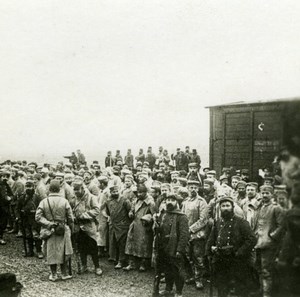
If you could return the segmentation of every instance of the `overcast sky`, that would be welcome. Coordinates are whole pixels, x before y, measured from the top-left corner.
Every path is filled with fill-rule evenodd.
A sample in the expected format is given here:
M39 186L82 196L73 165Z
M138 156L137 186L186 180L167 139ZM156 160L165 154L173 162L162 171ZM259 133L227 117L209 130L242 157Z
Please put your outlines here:
M10 0L0 2L0 93L1 103L0 132L1 137L0 158L44 156L51 158L67 154L80 148L90 160L96 158L108 150L132 148L134 152L140 147L146 148L151 144L156 152L159 145L169 148L170 152L186 145L197 148L204 156L208 151L208 112L204 106L234 101L293 97L300 95L300 1L249 1L157 0L58 1L50 0L22 1Z

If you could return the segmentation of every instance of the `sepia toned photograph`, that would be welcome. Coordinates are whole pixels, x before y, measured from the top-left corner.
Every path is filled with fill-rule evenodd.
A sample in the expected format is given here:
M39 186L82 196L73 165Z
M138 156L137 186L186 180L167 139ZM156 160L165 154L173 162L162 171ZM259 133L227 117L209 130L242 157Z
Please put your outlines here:
M300 2L295 0L279 1L134 0L22 0L6 0L0 2L0 99L1 105L0 128L1 141L0 152L0 297L300 297Z

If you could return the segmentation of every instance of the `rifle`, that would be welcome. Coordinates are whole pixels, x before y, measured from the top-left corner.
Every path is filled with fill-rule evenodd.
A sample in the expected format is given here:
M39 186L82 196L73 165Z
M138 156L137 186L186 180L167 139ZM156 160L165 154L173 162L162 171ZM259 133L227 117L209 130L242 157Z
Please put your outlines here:
M158 224L155 220L154 222L154 227L153 225L154 235L153 246L152 259L152 263L154 267L155 273L153 288L152 297L158 297L159 295L159 288L161 277L161 271L159 253L159 233L157 229L158 229Z

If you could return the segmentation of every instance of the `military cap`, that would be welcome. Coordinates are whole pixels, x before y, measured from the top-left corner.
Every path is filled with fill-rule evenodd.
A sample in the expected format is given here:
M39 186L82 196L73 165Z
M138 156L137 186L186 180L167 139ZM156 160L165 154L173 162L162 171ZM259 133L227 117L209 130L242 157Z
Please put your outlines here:
M144 165L148 165L149 166L150 165L148 161L146 161L142 164Z
M31 179L27 179L25 185L25 186L28 185L34 185L34 181Z
M274 190L285 190L285 192L287 188L286 185L275 185L274 188Z
M132 174L132 172L128 169L123 169L122 168L121 173L125 175L125 174L128 175Z
M258 186L258 183L254 182L250 182L245 185L247 186L251 186L256 188L257 190Z
M189 192L187 188L185 187L179 187L178 192L180 194L188 194Z
M74 179L73 183L73 187L76 188L80 187L84 185L84 182L82 178L76 176Z
M225 179L228 179L228 177L224 174L220 176L219 180L221 181Z
M264 181L269 181L274 182L274 178L270 176L265 176L264 179Z
M273 187L268 185L262 185L260 188L260 190L261 192L266 191L273 193L274 191Z
M117 172L120 170L119 166L115 166L117 165L113 166L112 170L114 171L118 171Z
M198 164L194 162L190 163L187 165L190 167L198 167Z
M64 178L64 173L58 171L58 172L55 173L55 177L60 177Z
M246 189L247 183L245 181L241 180L237 183L237 188L241 186L245 187Z
M171 187L169 183L162 183L161 185L161 189L164 188L168 188L170 191Z
M205 167L204 166L203 171L208 170L209 172L210 168L211 167Z
M109 186L109 190L112 191L119 191L119 187L116 185L113 184Z
M187 182L188 186L193 185L195 185L199 187L200 186L200 182L196 180L188 180Z
M214 180L207 178L208 179L204 179L203 183L206 184L208 184L212 186L214 185Z
M170 170L174 170L175 168L176 167L171 164L168 165L168 166Z
M89 174L91 177L93 175L91 171L89 170L87 171L86 172L85 170L84 175L86 174Z
M249 169L241 169L241 174L243 174L246 175L244 174L249 175Z
M20 167L20 165L19 164L15 164L14 163L13 168L19 169Z
M104 181L108 182L108 180L109 180L107 176L103 175L102 175L98 177L98 181L100 182Z
M37 168L41 168L41 173L49 173L49 169L45 167L41 167L43 166Z
M173 199L177 201L182 201L182 197L180 195L176 195L173 194L169 195L165 198L168 199Z
M241 177L237 175L235 175L231 177L231 180L234 180L232 179L240 181L241 179Z
M74 183L82 183L83 185L83 181L84 182L82 177L78 175L77 174L74 178Z
M219 202L220 206L223 202L230 202L233 206L234 204L234 203L233 199L229 196L225 196L225 197L220 198Z
M227 167L225 167L222 169L223 170L221 171L226 173L231 171L231 169Z
M178 174L179 174L179 171L171 171L170 173L171 175Z
M211 170L207 172L207 174L214 175L216 175L216 171L215 170Z
M152 187L156 187L161 188L161 184L162 184L160 181L154 180L152 184Z
M41 180L42 176L41 178L41 174L37 173L35 174L34 174L33 178L39 180Z
M180 182L185 183L187 184L187 180L188 182L187 178L183 177L179 177L176 179Z
M125 176L125 180L128 179L132 180L133 182L134 179L132 175L128 174Z
M277 190L275 194L277 196L275 197L280 197L285 196L283 197L288 197L288 195L287 191L283 190Z

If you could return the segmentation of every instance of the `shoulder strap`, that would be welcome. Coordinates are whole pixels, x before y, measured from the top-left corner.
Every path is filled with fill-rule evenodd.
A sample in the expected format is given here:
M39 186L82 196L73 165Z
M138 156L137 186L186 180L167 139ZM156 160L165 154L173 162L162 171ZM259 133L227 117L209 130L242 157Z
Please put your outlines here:
M54 221L54 216L50 205L49 198L47 198L47 200L49 208L53 221Z

